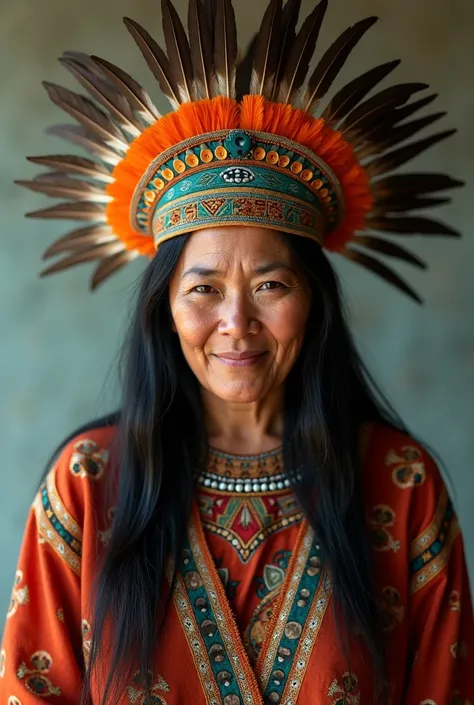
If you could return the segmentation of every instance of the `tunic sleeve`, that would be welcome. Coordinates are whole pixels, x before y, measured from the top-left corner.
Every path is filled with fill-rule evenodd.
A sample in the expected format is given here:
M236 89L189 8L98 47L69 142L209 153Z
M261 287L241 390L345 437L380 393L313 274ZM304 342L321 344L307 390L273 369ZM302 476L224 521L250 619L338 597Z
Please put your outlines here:
M432 458L425 451L420 474L420 486L410 512L410 607L409 611L410 627L410 647L412 663L406 693L405 705L465 705L474 701L474 622L470 588L465 559L462 537L455 511L437 467Z
M59 705L73 705L79 703L85 664L88 623L83 618L85 603L82 557L84 544L96 542L96 530L92 526L92 517L96 515L92 502L90 470L103 469L104 455L97 454L99 446L89 439L76 437L63 451L38 491L28 515L0 652L0 702L4 705L37 705L47 703Z

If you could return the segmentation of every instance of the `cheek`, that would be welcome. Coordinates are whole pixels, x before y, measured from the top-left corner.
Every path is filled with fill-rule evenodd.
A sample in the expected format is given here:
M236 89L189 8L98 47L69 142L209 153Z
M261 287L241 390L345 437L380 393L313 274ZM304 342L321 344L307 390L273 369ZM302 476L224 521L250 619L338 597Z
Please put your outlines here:
M288 299L281 302L279 306L267 308L265 316L268 329L280 347L285 350L295 348L299 349L303 341L307 324L310 306L309 302L304 298L299 296L292 299Z
M182 346L195 349L202 348L215 326L215 321L211 310L186 302L178 302L173 308L172 313L175 329L180 339Z

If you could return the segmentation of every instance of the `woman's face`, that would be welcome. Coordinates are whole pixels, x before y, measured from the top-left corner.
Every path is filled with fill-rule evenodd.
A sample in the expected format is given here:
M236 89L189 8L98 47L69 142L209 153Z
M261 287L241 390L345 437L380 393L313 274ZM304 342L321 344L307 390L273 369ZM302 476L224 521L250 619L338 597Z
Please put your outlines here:
M275 232L266 228L229 226L198 231L190 237L180 258L170 286L170 303L174 330L178 335L185 358L203 388L225 401L247 403L263 400L267 394L283 383L294 363L302 346L311 303L310 289L283 239Z

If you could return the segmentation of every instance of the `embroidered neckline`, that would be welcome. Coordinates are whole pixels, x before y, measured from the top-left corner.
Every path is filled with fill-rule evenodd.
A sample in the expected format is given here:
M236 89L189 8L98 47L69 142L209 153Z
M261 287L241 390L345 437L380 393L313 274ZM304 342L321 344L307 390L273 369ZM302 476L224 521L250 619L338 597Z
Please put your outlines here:
M280 445L280 447L271 451L254 455L237 455L223 452L211 447L208 448L208 453L206 467L206 473L219 476L224 478L245 479L257 479L263 477L270 477L276 475L283 475L284 471L283 456L283 449Z

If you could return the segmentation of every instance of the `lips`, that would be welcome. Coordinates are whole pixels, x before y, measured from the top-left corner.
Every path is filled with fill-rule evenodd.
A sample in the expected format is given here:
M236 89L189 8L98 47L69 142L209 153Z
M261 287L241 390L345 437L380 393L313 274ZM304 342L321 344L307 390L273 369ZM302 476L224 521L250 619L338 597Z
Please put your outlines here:
M261 356L263 353L263 351L247 351L245 352L236 352L216 353L216 356L226 360L235 361L242 361L247 360Z

